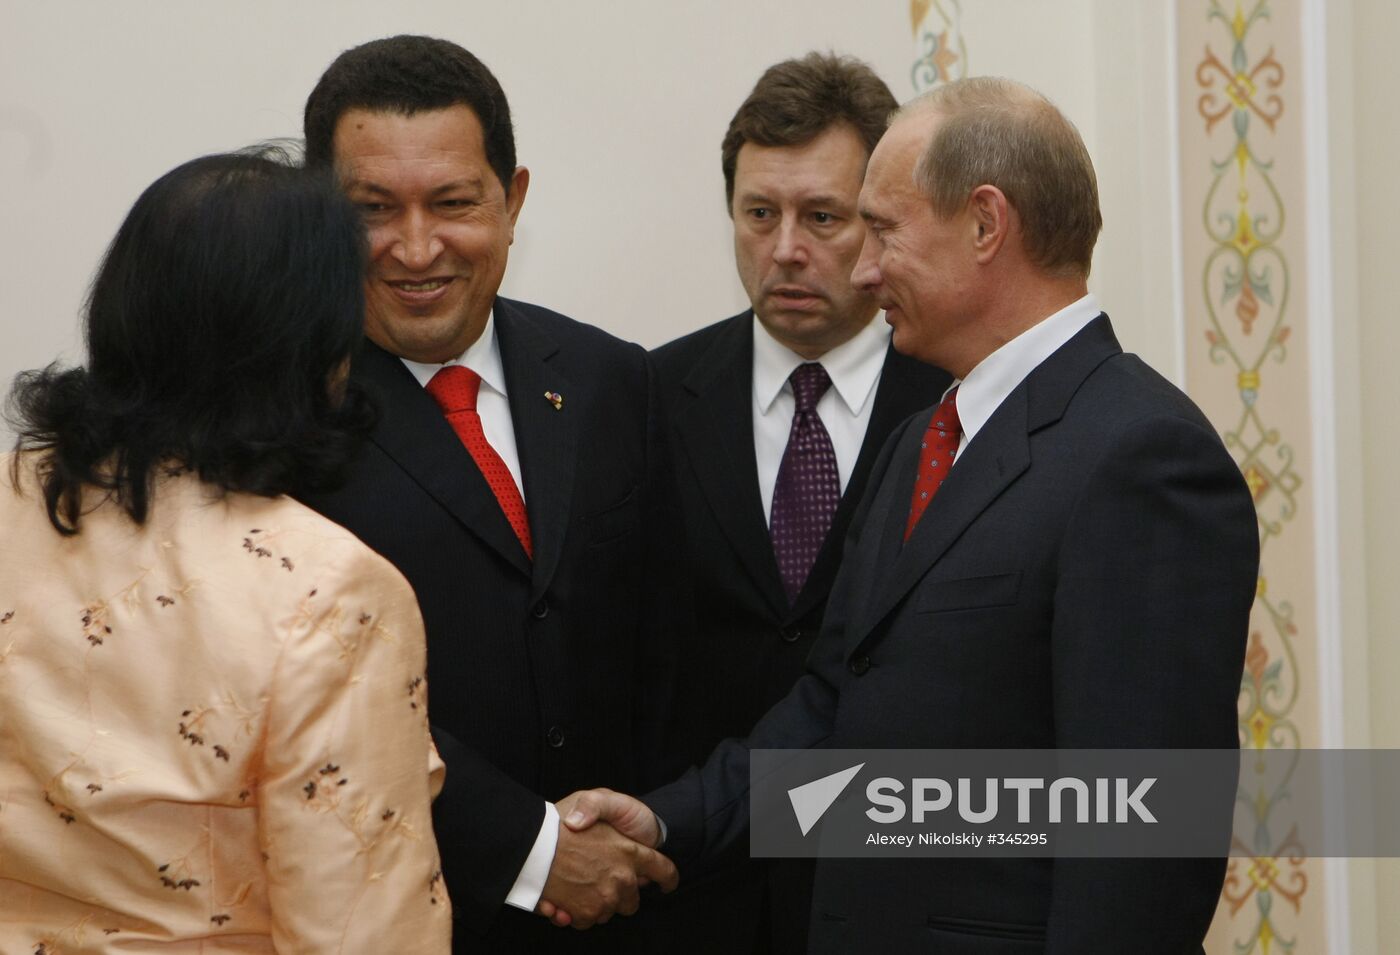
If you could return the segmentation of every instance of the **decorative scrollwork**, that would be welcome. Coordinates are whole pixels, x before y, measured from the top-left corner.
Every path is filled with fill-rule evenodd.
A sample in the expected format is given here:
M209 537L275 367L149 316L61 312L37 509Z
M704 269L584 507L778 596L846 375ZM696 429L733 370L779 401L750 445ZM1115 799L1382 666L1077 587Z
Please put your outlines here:
M1219 21L1229 29L1231 48L1228 63L1207 46L1194 74L1200 93L1196 106L1206 132L1223 150L1208 164L1212 179L1203 201L1201 225L1212 246L1200 271L1209 361L1233 374L1239 400L1237 417L1221 430L1227 448L1234 454L1255 501L1261 545L1261 571L1239 700L1238 727L1243 750L1296 752L1302 738L1293 714L1301 693L1297 645L1300 633L1291 602L1269 595L1267 568L1280 539L1299 515L1299 492L1304 482L1294 448L1281 427L1268 420L1261 399L1266 365L1282 365L1288 358L1290 286L1289 262L1279 244L1287 219L1284 201L1274 181L1274 160L1261 157L1259 132L1276 133L1286 105L1279 92L1286 75L1271 46L1262 58L1250 59L1251 30L1271 16L1268 0L1257 0L1246 13L1243 0L1235 0L1231 15L1218 0L1209 0L1207 21ZM1233 918L1252 904L1252 922L1232 944L1236 955L1293 951L1299 940L1282 935L1274 901L1281 898L1299 913L1309 886L1303 837L1294 828L1280 844L1271 831L1275 808L1290 801L1295 759L1281 779L1267 779L1261 760L1254 772L1244 763L1237 799L1253 820L1252 839L1235 836L1236 856L1229 864L1223 898Z
M961 29L961 0L911 0L911 25L916 43L916 59L911 68L911 85L920 93L938 85L967 75L967 52Z

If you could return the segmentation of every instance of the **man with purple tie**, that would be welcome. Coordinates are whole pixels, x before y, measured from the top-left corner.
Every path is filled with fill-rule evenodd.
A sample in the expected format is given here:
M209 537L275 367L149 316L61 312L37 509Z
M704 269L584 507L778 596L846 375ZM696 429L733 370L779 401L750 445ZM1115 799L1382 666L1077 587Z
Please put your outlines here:
M677 707L678 747L690 761L701 761L722 738L743 733L794 684L819 631L847 525L882 443L899 420L939 399L949 375L894 352L874 295L851 288L849 278L865 235L856 202L868 158L897 103L882 80L862 62L828 53L813 53L769 67L735 114L722 143L721 158L739 275L752 308L655 350L672 435L689 547L683 563L695 588L700 640L684 655L687 688ZM785 862L774 865L754 863L709 885L685 886L677 896L648 905L642 916L672 951L803 952L811 874L807 864Z

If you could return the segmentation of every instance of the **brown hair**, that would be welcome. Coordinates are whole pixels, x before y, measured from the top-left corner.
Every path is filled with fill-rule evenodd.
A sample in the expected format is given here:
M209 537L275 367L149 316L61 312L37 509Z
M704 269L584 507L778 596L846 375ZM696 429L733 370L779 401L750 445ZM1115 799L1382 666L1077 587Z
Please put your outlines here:
M975 187L989 183L1002 191L1021 219L1024 247L1029 258L1048 273L1089 275L1093 250L1102 226L1095 173L1088 151L1076 128L1048 99L1020 83L996 77L979 77L960 80L938 87L904 107L901 114L920 109L937 112L941 121L915 168L915 182L941 218L961 211Z
M736 164L739 151L746 142L771 147L804 145L835 123L848 123L866 146L867 157L888 126L889 119L899 105L887 86L868 65L852 57L814 51L800 58L786 60L767 68L732 119L722 143L722 162L727 202L732 205Z

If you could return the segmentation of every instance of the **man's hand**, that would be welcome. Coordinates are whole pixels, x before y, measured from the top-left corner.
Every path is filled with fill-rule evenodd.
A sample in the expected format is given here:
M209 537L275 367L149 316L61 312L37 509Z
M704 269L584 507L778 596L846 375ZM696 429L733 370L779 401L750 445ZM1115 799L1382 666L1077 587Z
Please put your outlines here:
M661 840L660 826L653 812L643 803L631 796L603 788L575 792L556 804L562 820L567 827L577 832L585 830L599 821L606 822L624 835L651 848L658 848Z
M556 804L562 821L553 862L537 910L557 925L582 929L607 921L615 911L629 916L639 908L639 888L655 881L667 893L675 888L679 878L674 863L653 848L660 840L660 830L654 815L643 803L622 794L602 789L575 793Z

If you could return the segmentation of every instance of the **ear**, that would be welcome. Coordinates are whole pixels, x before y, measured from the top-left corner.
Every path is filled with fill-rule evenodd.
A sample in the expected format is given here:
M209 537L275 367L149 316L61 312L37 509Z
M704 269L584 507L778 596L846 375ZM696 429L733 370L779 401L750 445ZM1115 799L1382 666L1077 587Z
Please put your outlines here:
M528 168L522 166L517 166L512 174L510 182L506 192L506 204L510 223L511 239L513 243L513 231L527 193L530 179Z
M967 207L976 232L973 245L979 264L986 264L995 259L1009 235L1012 224L1011 208L1003 192L992 184L982 184L972 191Z

